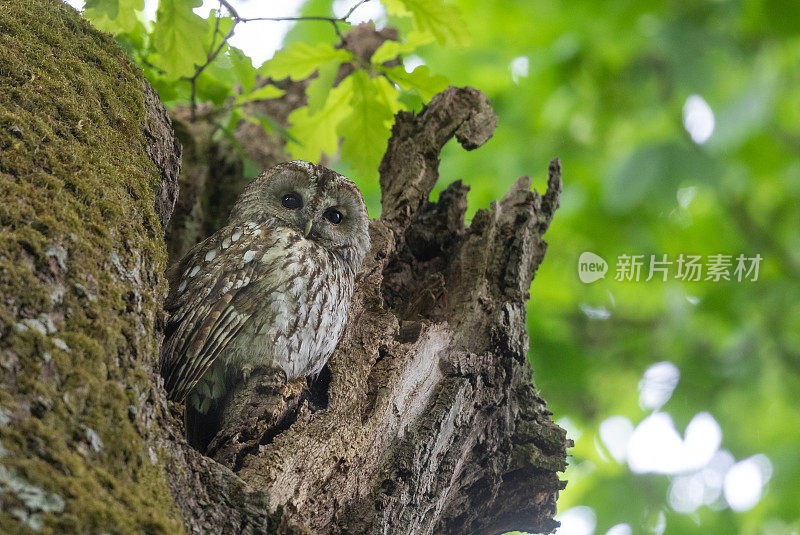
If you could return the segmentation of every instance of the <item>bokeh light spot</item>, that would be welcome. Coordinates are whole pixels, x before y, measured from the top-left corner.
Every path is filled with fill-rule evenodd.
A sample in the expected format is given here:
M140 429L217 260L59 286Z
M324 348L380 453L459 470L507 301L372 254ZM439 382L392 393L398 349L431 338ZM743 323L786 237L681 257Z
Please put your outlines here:
M713 112L710 107L702 97L698 95L690 95L685 102L683 109L683 123L686 130L690 135L693 141L698 144L705 143L711 136L715 127L715 118Z
M593 535L596 525L596 516L594 511L591 507L585 506L575 506L557 515L556 519L561 522L561 526L555 532L556 535Z

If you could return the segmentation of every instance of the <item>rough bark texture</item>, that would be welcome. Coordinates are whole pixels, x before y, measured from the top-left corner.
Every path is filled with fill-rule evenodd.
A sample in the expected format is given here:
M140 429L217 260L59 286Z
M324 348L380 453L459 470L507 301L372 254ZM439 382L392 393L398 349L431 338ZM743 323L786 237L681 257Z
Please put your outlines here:
M273 378L255 375L238 388L227 409L223 432L206 457L188 446L155 370L163 315L167 250L162 233L172 210L180 151L164 108L113 40L92 29L75 11L56 0L17 0L0 5L0 370L0 533L83 533L497 533L514 529L550 531L568 443L532 387L524 316L528 287L546 249L542 237L555 211L561 186L558 163L551 163L547 194L531 193L529 179L521 178L503 200L478 213L465 228L466 188L456 181L433 204L426 200L437 179L438 151L453 136L469 150L491 137L496 120L484 95L473 89L448 88L417 115L400 112L380 170L384 216L371 222L372 253L358 286L348 331L318 382L275 385ZM220 168L195 160L187 167L206 166L200 197ZM201 148L189 146L188 159L204 153ZM203 237L205 230L184 228L185 233ZM196 210L196 199L178 209Z
M0 532L98 533L104 531L173 533L182 527L181 515L170 494L163 450L151 446L165 430L157 423L164 410L152 375L159 341L157 324L166 287L162 225L172 212L180 155L166 113L137 70L131 66L113 39L94 30L72 9L58 1L17 1L0 5L0 324Z

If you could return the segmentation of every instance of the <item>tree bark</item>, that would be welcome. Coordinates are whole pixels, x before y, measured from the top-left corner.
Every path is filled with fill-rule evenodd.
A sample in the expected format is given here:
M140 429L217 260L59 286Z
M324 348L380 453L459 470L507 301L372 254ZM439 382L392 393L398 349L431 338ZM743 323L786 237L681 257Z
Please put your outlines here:
M521 177L507 195L464 225L467 187L455 181L434 204L427 199L438 178L438 153L452 136L470 151L491 137L497 120L484 94L470 88L448 88L418 114L399 112L380 171L384 215L371 222L372 251L357 286L347 331L320 379L309 386L293 383L261 395L267 377L252 375L231 397L220 434L205 456L185 443L180 413L168 404L156 367L163 315L167 250L163 232L174 207L181 150L172 133L170 119L150 88L111 38L96 31L59 0L17 0L0 5L0 289L0 533L501 533L510 529L549 533L556 525L553 516L569 443L535 391L527 358L526 305L530 284L547 247L542 238L557 207L561 187L559 162L551 163L546 195L530 192L530 179Z

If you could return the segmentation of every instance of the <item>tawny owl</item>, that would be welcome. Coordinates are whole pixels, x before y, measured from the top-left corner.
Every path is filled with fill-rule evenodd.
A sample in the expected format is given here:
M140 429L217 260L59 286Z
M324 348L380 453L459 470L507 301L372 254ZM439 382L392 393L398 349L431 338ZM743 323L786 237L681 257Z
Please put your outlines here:
M170 399L183 403L191 393L194 405L202 412L208 407L208 399L220 398L230 377L245 375L256 368L281 368L288 380L319 373L344 332L356 276L369 248L368 217L362 195L352 181L324 167L296 160L274 167L255 178L240 195L225 226L192 249L170 272L170 292L165 305L169 314L161 358L161 370Z

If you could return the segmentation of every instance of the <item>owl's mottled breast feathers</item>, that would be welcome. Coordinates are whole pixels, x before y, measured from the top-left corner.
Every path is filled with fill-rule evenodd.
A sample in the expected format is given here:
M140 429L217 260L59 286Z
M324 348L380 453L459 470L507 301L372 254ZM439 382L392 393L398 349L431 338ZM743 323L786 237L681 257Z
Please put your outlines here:
M170 291L165 307L169 314L161 359L161 371L170 399L182 402L216 361L236 370L270 367L283 369L288 379L318 373L337 344L345 325L356 272L369 245L363 201L356 188L357 201L339 199L339 204L351 203L355 208L344 206L343 211L364 211L353 214L355 235L341 237L325 228L318 236L310 227L327 223L310 213L308 227L305 233L298 227L302 224L291 218L301 214L274 214L256 209L271 202L263 197L276 194L269 189L285 187L266 174L260 177L242 194L227 226L197 245L168 272ZM331 194L319 190L320 182L302 177L289 187L304 192L313 189L315 198L327 202ZM337 195L349 195L349 186L355 187L348 179ZM283 180L296 180L290 175ZM306 171L299 164L297 171Z

